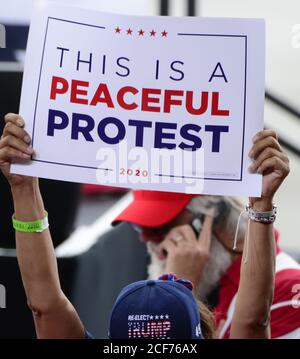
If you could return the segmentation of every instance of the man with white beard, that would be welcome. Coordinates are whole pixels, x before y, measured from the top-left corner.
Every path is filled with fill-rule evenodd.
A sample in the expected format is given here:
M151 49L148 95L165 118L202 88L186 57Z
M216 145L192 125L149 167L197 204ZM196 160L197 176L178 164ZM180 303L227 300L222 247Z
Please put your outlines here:
M130 223L140 234L140 238L146 242L151 261L148 270L149 278L153 279L158 278L162 273L172 272L181 277L191 280L195 287L195 294L204 302L212 293L217 291L218 300L214 309L215 319L219 338L228 338L236 295L239 283L242 250L247 229L247 216L240 215L244 210L244 206L239 200L228 197L216 196L198 196L175 193L144 191L134 191L134 201L115 219L114 224L123 221ZM277 244L275 291L271 314L271 338L300 338L300 303L295 291L300 282L300 265L280 249ZM198 240L204 218L213 213L214 218L212 235L209 243L202 243ZM278 231L274 235L278 243ZM237 244L233 250L235 238Z
M243 210L243 205L238 201L228 197L203 196L192 198L186 209L198 219L198 228L194 228L195 232L200 231L204 216L210 208L214 208L215 215L214 224L214 231L212 235L208 261L199 253L199 261L206 261L199 285L197 294L201 300L205 300L210 293L215 289L223 275L236 257L242 254L241 250L233 250L233 241L235 234L231 229L237 226L237 222L239 215ZM151 279L155 278L166 270L166 257L157 257L157 250L164 248L165 242L158 244L154 242L148 241L147 244L148 251L151 257L151 261L147 271ZM245 233L245 220L240 225L238 236L238 244L242 243ZM222 236L222 232L223 224L227 229L227 231L231 233L230 237ZM217 237L216 233L219 227L220 237ZM226 208L227 215L224 213ZM193 225L196 226L197 222Z

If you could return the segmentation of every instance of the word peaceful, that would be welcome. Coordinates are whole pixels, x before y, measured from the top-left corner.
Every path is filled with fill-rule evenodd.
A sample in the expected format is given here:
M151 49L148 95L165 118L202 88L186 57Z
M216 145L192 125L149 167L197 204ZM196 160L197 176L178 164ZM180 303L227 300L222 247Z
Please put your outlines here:
M131 60L123 55L111 60L106 55L102 55L101 60L97 62L98 77L107 75L108 61L113 60L109 67L114 70L113 77L129 79L127 84L116 89L104 81L100 81L95 88L89 81L72 78L68 79L64 76L52 76L51 82L50 99L53 103L53 108L49 109L48 116L47 136L54 136L59 132L66 130L71 134L71 139L77 141L79 137L89 142L102 141L102 143L111 145L119 143L128 136L135 139L135 147L143 147L145 138L151 138L153 148L160 148L190 150L195 151L202 147L201 131L211 133L211 151L219 153L222 133L229 133L229 125L201 125L201 119L213 116L218 117L228 117L230 113L229 109L220 108L221 92L211 92L204 89L197 91L179 89L170 89L155 87L145 87L139 88L130 83L130 76L132 72ZM157 115L152 121L139 118L117 118L105 112L111 110L124 110L128 113L137 109L141 113L162 113L162 119L157 121ZM91 73L95 70L95 60L92 52L85 58L79 50L74 57L74 70L79 72L85 70ZM58 108L60 99L82 107L98 109L101 116L95 118L82 111L67 113ZM185 77L185 65L183 61L176 60L169 63L169 80L179 84ZM221 63L216 63L207 78L209 84L216 78L227 83L226 75ZM72 55L67 48L57 47L57 51L59 67L63 69L65 57ZM176 120L176 107L184 108L188 119L180 128ZM153 66L153 80L160 80L160 72L161 60L155 60ZM173 121L166 121L166 114L172 114Z

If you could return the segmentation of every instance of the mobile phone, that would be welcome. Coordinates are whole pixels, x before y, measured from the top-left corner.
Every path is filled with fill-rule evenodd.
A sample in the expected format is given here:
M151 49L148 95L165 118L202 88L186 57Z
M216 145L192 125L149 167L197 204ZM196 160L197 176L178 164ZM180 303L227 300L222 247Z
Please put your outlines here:
M198 237L200 233L202 228L202 224L203 220L197 217L198 218L194 218L192 222L191 226L198 240Z

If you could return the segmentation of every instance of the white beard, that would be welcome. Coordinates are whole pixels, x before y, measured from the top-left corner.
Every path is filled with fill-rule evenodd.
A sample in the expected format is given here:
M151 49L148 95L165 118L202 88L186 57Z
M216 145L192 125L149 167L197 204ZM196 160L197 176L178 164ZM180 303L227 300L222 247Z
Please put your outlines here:
M210 258L206 266L203 273L199 291L199 299L203 300L210 294L212 290L216 288L220 280L231 264L232 263L232 259L231 255L217 239L213 235L211 245ZM155 249L159 246L156 244L148 241L147 246L148 252L151 258L151 261L148 267L148 275L149 279L159 279L157 278L165 273L166 263L166 259L160 260L157 255Z
M152 242L147 242L147 249L151 259L150 264L149 264L147 269L148 273L148 278L154 280L158 279L161 275L166 274L165 271L166 265L166 261L164 258L163 260L159 259L157 254L156 254L155 250L159 245Z

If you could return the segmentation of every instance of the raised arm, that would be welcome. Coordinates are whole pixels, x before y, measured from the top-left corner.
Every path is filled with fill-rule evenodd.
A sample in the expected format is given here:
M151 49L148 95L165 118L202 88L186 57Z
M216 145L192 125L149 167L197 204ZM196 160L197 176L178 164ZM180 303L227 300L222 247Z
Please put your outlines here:
M270 338L270 311L273 299L274 287L276 249L273 224L267 224L249 220L249 224L248 237L244 244L240 281L239 286L230 334L230 338ZM254 172L263 173L262 198L249 198L249 204L256 212L267 212L272 211L274 195L289 172L289 161L287 156L282 150L278 142L277 135L272 131L266 130L259 133L254 137L252 150L249 155L253 160L250 170Z
M17 256L23 283L26 292L28 304L33 313L36 331L38 338L53 338L80 339L84 338L84 328L75 309L61 290L55 254L49 229L45 229L42 233L26 233L16 231L16 242ZM37 178L9 174L11 161L29 161L32 150L30 146L30 139L24 128L24 121L19 115L9 114L4 117L6 124L0 142L0 167L3 173L10 183L14 204L16 220L25 222L43 219L46 213L41 195Z

